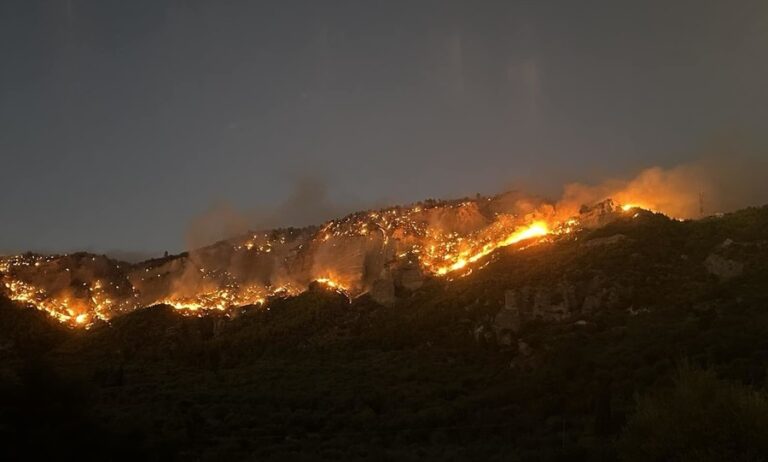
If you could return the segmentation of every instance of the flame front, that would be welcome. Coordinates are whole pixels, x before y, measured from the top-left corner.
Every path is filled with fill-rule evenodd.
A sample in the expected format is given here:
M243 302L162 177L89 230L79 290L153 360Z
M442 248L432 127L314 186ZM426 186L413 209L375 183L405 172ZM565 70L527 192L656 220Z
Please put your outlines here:
M483 239L463 239L459 242L465 247L457 253L435 254L434 249L439 248L434 244L430 246L435 263L430 260L424 260L425 266L436 275L442 276L465 268L468 264L476 262L499 248L509 246L530 239L546 236L550 232L547 223L543 221L537 221L527 226L521 227L509 234L497 240L487 241ZM446 243L441 243L444 248Z
M184 256L125 266L103 257L80 254L56 256L26 255L0 258L0 280L8 298L36 307L62 322L74 326L86 326L144 306L167 304L184 313L200 315L210 310L223 311L246 305L262 305L271 297L300 294L313 281L351 297L363 293L370 288L364 280L365 275L385 273L396 267L417 267L424 276L465 276L482 265L481 261L498 249L520 243L534 244L549 236L569 234L581 228L580 218L556 219L554 213L531 213L526 215L494 211L491 197L472 200L428 203L353 214L315 229L270 231L219 243ZM630 211L638 207L635 202L618 205L611 203L607 211Z

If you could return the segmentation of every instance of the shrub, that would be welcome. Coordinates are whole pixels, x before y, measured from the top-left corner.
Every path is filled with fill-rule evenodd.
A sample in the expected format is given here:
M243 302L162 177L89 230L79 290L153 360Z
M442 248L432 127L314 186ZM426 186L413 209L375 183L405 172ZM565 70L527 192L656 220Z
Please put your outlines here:
M768 451L768 394L763 391L755 391L743 385L720 380L710 371L696 370L684 363L678 368L672 389L652 393L638 399L636 413L630 418L618 444L618 451L622 460L633 461L752 461L763 460Z

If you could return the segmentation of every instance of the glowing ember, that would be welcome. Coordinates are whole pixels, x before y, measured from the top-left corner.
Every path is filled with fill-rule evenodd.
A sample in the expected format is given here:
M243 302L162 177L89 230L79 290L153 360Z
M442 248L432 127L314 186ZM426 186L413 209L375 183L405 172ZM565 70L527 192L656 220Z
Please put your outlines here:
M557 219L553 210L520 214L502 209L492 197L478 199L448 202L428 201L409 207L399 207L353 214L315 228L276 230L251 234L242 238L221 242L185 255L130 265L87 254L44 256L30 254L0 258L0 287L12 300L38 308L61 322L74 326L88 327L98 320L106 321L118 314L157 304L167 304L183 313L201 315L208 311L226 311L243 305L264 305L269 297L299 294L313 281L351 297L364 293L371 288L369 279L363 282L365 274L387 274L394 267L420 268L422 275L462 277L487 265L490 261L481 261L497 249L523 242L532 245L549 236L566 236L581 229L583 224L579 218ZM632 202L618 206L607 200L599 213L628 212L639 207Z
M192 312L192 313L208 311L212 310L223 311L233 308L248 305L263 305L268 297L292 295L299 293L287 287L279 287L271 290L267 290L254 286L243 288L232 286L232 287L214 291L198 294L193 297L173 297L157 301L155 304L165 304L171 306L176 310Z
M625 203L620 206L621 210L624 212L643 210L648 211L654 213L659 213L658 211L648 206L635 203ZM680 221L683 219L678 218L674 218Z
M468 240L468 247L457 254L446 254L443 259L451 263L440 266L429 267L436 275L442 275L459 270L465 267L470 263L473 263L488 255L498 248L508 246L519 242L537 237L546 236L549 232L547 224L542 221L538 221L528 226L517 229L510 234L497 241L485 242ZM431 249L436 248L432 245Z
M332 279L328 278L316 278L315 282L319 283L329 288L345 294L348 294L348 289L340 283Z

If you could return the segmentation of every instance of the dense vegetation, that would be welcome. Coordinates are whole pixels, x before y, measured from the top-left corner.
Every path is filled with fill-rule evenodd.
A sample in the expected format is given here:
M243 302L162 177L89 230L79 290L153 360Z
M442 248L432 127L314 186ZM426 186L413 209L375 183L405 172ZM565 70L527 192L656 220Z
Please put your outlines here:
M364 296L350 303L343 295L317 287L297 297L271 301L268 310L245 307L236 319L182 317L164 305L141 310L85 332L64 329L34 311L0 301L0 438L0 456L7 460L45 456L109 459L204 460L597 460L762 460L767 451L765 384L768 336L768 207L695 222L677 222L654 214L642 214L560 242L498 253L489 267L456 281L431 280L414 292L400 291L398 304L386 309ZM550 303L557 303L560 286L576 300L565 317L529 316L505 343L493 327L507 290L527 287L538 293L553 292ZM742 273L720 278L704 264L713 253L744 266ZM588 245L618 234L624 237L606 244Z

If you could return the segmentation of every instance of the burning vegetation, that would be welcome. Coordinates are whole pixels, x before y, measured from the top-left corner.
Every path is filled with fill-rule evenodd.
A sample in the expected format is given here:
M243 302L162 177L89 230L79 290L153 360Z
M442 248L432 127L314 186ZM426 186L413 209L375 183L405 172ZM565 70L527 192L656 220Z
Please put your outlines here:
M166 304L184 313L199 315L211 310L230 312L232 308L250 305L263 305L269 298L295 295L307 289L313 282L352 297L369 292L391 292L394 285L417 288L426 277L461 277L486 264L495 250L517 244L528 246L541 241L567 237L580 229L598 226L622 213L631 213L635 206L606 200L593 207L583 207L577 215L563 218L556 207L523 199L511 194L452 201L427 201L410 206L355 213L317 227L265 231L227 240L180 255L131 264L85 253L48 256L27 254L0 258L0 276L5 293L9 298L42 310L63 323L86 327L141 307Z

